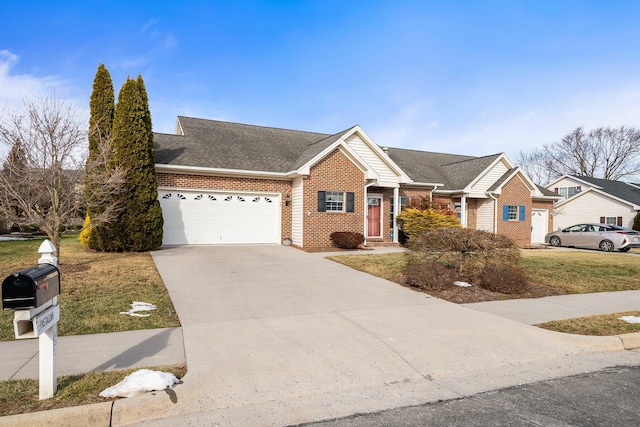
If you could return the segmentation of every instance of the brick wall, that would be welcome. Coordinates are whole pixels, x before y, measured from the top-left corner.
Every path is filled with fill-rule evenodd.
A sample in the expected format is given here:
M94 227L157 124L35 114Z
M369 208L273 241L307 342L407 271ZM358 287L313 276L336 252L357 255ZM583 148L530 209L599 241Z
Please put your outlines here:
M303 247L331 247L330 234L335 231L348 231L364 233L364 188L365 182L364 173L349 160L340 150L336 149L317 164L312 167L309 176L304 179L303 186L304 211L303 216ZM354 193L354 212L350 213L344 212L318 212L318 191L338 191Z
M189 189L200 189L238 191L265 192L277 193L281 194L281 199L282 203L281 210L282 225L281 230L281 241L286 236L291 236L291 222L292 218L291 205L286 207L284 201L286 195L292 193L292 182L287 180L276 180L249 178L210 176L190 174L162 173L157 172L156 177L159 187L173 187Z
M527 246L531 244L531 211L533 203L531 197L531 193L528 187L522 181L517 175L502 187L502 194L498 195L497 232L505 235L509 237L521 246ZM515 221L505 221L503 218L503 210L505 205L525 206L525 212L524 221L517 220Z

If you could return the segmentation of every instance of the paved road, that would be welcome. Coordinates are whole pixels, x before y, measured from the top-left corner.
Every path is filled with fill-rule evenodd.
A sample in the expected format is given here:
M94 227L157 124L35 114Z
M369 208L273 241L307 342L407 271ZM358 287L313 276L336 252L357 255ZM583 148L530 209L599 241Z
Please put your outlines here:
M640 426L640 366L611 368L592 373L541 382L484 393L472 397L363 415L316 423L304 424L305 427L353 427L386 426L404 427L427 426L433 427L466 426Z

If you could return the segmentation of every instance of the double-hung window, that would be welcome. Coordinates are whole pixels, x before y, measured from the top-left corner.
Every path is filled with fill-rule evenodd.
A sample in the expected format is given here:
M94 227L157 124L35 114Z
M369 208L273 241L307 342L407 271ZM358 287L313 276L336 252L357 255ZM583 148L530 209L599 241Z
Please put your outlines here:
M350 213L354 212L354 192L334 191L318 191L318 212L348 212Z
M329 212L337 211L340 212L344 211L344 206L345 192L326 191L326 211Z
M554 189L557 194L561 196L565 199L569 198L577 194L581 191L581 187L580 186L576 186L574 187L558 187Z
M503 205L503 221L525 221L525 205Z

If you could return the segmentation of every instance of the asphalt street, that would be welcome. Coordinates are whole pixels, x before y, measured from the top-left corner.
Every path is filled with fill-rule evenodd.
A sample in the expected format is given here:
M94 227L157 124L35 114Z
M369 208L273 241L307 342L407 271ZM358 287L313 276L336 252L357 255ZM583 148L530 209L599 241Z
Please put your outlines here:
M467 426L640 426L640 366L610 368L596 372L508 388L479 394L471 397L362 415L322 422L300 425L307 427L343 427L386 426L403 427L428 426L432 427Z

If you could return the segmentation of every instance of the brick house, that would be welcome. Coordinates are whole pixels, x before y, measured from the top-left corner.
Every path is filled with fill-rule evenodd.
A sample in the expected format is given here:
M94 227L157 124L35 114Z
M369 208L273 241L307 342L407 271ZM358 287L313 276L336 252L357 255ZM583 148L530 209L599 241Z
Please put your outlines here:
M411 197L424 197L458 211L463 226L506 234L523 246L542 241L551 227L551 212L556 195L535 185L520 168L514 166L504 154L477 157L380 147L357 125L333 135L192 118L179 116L175 134L155 134L156 175L164 220L164 244L252 244L283 243L288 237L294 245L302 247L330 247L329 235L334 231L354 231L364 234L367 244L397 244L399 235L394 217Z

